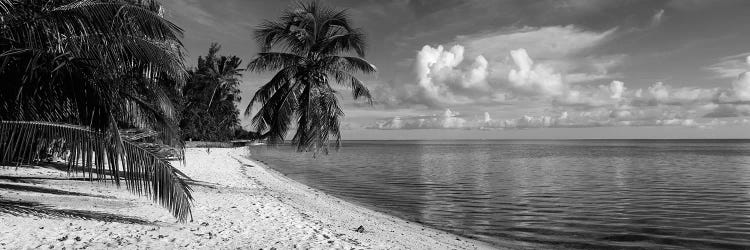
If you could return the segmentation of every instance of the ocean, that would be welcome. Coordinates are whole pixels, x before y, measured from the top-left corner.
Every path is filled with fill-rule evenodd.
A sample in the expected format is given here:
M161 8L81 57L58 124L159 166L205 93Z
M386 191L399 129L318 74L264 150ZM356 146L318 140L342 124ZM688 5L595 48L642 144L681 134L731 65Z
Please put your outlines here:
M251 146L250 157L266 162L269 166L299 182L360 205L439 229L504 246L523 248L642 248L664 249L695 248L705 249L750 248L750 140L583 140L537 141L478 140L474 141L346 141L340 151L314 157L310 154L297 153L291 146Z

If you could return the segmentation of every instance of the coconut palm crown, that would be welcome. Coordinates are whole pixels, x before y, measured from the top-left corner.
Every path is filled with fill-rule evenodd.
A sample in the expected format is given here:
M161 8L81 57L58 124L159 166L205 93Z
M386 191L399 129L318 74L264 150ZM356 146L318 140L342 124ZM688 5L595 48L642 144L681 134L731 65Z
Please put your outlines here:
M292 139L292 144L297 146L298 151L328 152L331 141L336 149L340 146L340 122L344 113L340 106L336 90L331 83L351 90L354 99L365 98L372 105L372 98L368 88L354 75L360 73L368 74L376 72L376 68L364 59L366 47L365 36L360 29L352 27L352 23L345 10L336 10L322 6L315 2L297 4L297 8L285 11L278 20L266 21L255 30L255 38L260 47L260 52L248 65L248 70L259 72L270 71L277 71L275 75L256 92L245 111L246 116L252 115L254 103L262 104L252 120L255 129L272 145L284 142L287 132L296 125L296 132Z
M0 166L12 164L31 164L39 161L41 150L62 143L64 149L70 152L66 160L70 171L81 171L92 180L110 180L118 185L123 181L132 192L149 196L167 208L182 222L190 217L192 199L185 175L171 165L164 155L128 140L122 133L122 129L152 131L158 142L182 148L176 128L174 110L160 82L165 80L183 82L186 74L182 56L181 29L164 18L159 4L152 0L0 0Z

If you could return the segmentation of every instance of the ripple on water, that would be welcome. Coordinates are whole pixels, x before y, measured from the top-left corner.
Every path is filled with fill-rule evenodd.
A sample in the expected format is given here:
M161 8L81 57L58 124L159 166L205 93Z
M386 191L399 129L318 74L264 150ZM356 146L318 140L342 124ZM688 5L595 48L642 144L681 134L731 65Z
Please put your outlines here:
M257 147L251 149L252 157L267 161L270 166L298 181L332 194L369 207L438 228L492 242L510 242L519 246L552 245L563 248L750 248L750 141L692 141L540 141L398 142L375 142L347 143L342 151L315 158L295 153L292 149Z

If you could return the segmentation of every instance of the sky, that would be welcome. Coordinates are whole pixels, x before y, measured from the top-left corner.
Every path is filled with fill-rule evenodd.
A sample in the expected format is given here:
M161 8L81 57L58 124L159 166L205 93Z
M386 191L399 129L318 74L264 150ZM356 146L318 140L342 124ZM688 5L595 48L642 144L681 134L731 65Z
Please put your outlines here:
M716 0L611 0L507 0L328 0L319 2L335 8L347 9L355 25L367 34L368 48L365 58L379 69L376 74L360 76L373 94L374 104L353 100L350 95L341 94L346 115L343 124L343 139L584 139L627 138L644 139L667 138L750 138L750 34L748 30L750 1ZM295 6L295 1L227 0L161 0L167 9L166 17L184 29L188 65L195 65L198 56L205 54L211 42L221 43L223 54L236 55L248 63L259 50L252 37L253 29L264 20L274 20L285 10ZM241 86L243 101L239 105L242 111L253 94L273 73L244 72ZM243 125L251 129L250 118L243 118Z

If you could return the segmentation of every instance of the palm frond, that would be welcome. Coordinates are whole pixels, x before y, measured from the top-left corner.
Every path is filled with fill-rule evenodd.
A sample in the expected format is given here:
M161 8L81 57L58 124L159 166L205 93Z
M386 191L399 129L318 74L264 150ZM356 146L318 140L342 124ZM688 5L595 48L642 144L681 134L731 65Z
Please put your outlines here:
M149 74L153 71L162 72L179 80L186 73L182 64L182 45L179 39L182 35L181 29L145 6L122 1L108 2L88 0L90 1L72 1L65 5L63 1L48 3L33 3L20 9L18 15L9 15L3 22L3 37L7 38L12 47L56 53L66 53L79 58L85 58L97 62L107 68L119 68L125 65L149 65Z
M107 34L115 31L122 33L139 34L153 39L178 41L182 34L183 30L175 24L160 16L147 6L119 1L117 2L106 2L87 0L82 1L75 1L69 4L54 8L49 13L54 20L64 24L74 21L82 22L82 28L87 28L89 32L94 31L97 33Z
M121 96L122 100L117 103L112 110L117 120L133 127L145 130L153 130L159 132L158 136L164 144L175 147L182 148L183 144L179 138L179 134L176 125L176 117L165 115L165 111L159 108L159 104L153 104L152 101L142 99L134 94L122 91Z
M323 64L330 68L337 70L352 72L357 72L366 74L370 74L376 72L376 67L364 59L358 57L342 56L328 56L320 60L324 63Z
M289 82L293 78L297 71L297 66L292 66L282 69L276 73L269 82L263 85L256 91L251 100L246 108L244 113L246 116L251 114L253 106L256 102L261 104L266 103L269 98L280 88L285 84Z
M281 52L261 52L249 63L247 69L251 71L266 71L275 70L283 68L297 65L304 64L307 58L294 54Z
M329 35L339 34L339 32L349 32L353 30L350 25L351 21L348 14L347 14L346 10L341 10L337 11L333 10L329 10L326 14L322 26L324 30L320 32L324 34ZM339 31L337 28L343 29Z
M288 51L292 53L302 53L306 48L306 44L305 40L300 38L296 32L292 30L290 25L278 22L266 21L257 28L254 35L257 44L259 44L261 52L269 52L272 48L276 47L282 51Z
M13 4L12 0L0 0L0 14L3 15L9 14L13 6Z
M288 82L275 91L273 95L264 103L258 113L253 117L252 121L255 126L256 131L261 132L265 131L264 135L268 140L270 144L277 144L283 142L298 104L297 96L299 89L302 85L301 82L292 83Z
M341 85L350 88L354 99L358 99L361 97L365 97L371 106L373 102L371 94L367 87L358 79L354 76L344 71L333 71L332 74L336 82Z
M70 153L67 159L69 172L80 172L88 176L89 180L110 180L119 186L121 182L125 182L127 189L135 194L148 196L166 208L180 221L186 221L191 215L191 205L192 201L191 190L184 180L187 176L158 155L120 137L119 133L108 133L93 131L85 127L63 124L44 122L10 121L1 121L0 126L0 147L3 163L29 164L38 159L40 150L50 147L53 143L62 142Z
M340 145L340 117L344 115L343 111L340 107L334 91L332 89L319 85L317 87L309 87L304 90L301 96L300 106L298 110L299 121L298 122L298 128L292 140L293 144L297 145L297 150L301 152L306 152L311 151L315 153L321 150L327 153L330 147L331 137L333 137L334 147L336 150Z
M358 29L356 29L344 34L338 34L328 37L322 42L321 41L320 50L321 54L329 55L339 53L345 53L351 51L355 51L359 57L364 57L367 45L366 44L366 37L362 31Z

